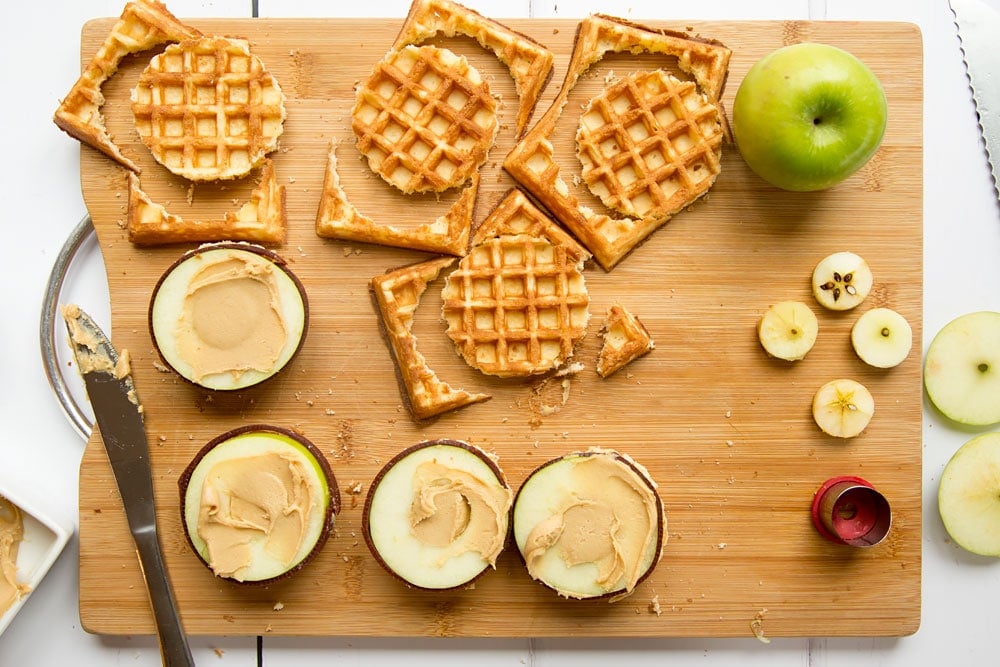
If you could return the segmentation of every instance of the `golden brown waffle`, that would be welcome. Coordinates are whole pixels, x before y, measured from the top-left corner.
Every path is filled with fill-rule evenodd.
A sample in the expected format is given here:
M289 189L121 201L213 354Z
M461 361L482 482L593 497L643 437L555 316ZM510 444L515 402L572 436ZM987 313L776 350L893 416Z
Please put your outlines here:
M661 69L648 72L638 72L619 79L590 101L581 114L577 140L577 154L582 166L581 177L590 189L607 207L625 215L657 222L672 216L710 188L719 174L723 134L720 110L692 81L682 81Z
M351 203L341 185L335 152L335 144L331 144L315 228L319 237L384 245L458 256L464 255L468 249L472 218L480 180L479 174L475 173L447 212L433 222L409 228L377 223L371 218L363 214Z
M355 104L352 110L352 128L357 138L357 148L367 159L372 170L404 193L440 192L466 182L485 161L499 128L496 112L497 102L481 74L463 57L443 48L413 45L390 51L375 67L370 77L357 87Z
M108 134L101 111L105 100L100 87L116 72L121 61L126 55L147 50L166 42L177 41L200 36L199 31L178 21L167 9L165 5L157 0L134 0L126 5L109 34L56 110L53 120L58 127L79 141L96 149L137 174L140 170L136 164L124 156Z
M620 52L657 54L677 57L678 68L691 76L709 101L718 104L725 82L731 51L717 42L668 31L651 29L603 15L593 15L580 22L564 84L553 103L538 122L505 158L504 167L529 193L535 197L592 252L603 268L609 270L668 218L634 217L615 218L582 205L560 173L551 138L570 93L582 74L607 54Z
M267 154L276 148L286 114L283 93L274 78L251 51L245 40L216 37L188 39L168 46L164 52L154 57L141 75L132 95L132 111L137 132L156 160L173 173L195 181L211 181L241 177L260 165Z
M421 420L436 416L445 412L489 399L489 395L452 389L448 384L440 380L434 371L429 368L425 358L417 349L417 340L412 331L413 316L428 283L434 280L442 270L454 262L454 258L439 258L398 269L372 279L371 288L402 384L405 390L409 408L416 419Z
M193 220L169 213L163 205L153 202L141 188L138 175L130 172L128 176L129 193L128 198L127 228L129 240L136 245L157 245L186 242L237 241L248 241L263 244L280 244L284 242L287 228L286 195L285 185L278 185L272 161L267 159L261 169L260 182L251 194L250 200L235 212L226 212L221 220Z
M608 377L636 359L646 354L654 349L654 343L648 331L639 319L622 306L616 304L609 307L601 331L602 343L598 356L596 371L602 377Z
M484 373L502 377L523 376L545 372L561 365L572 356L575 345L583 337L589 318L589 297L581 269L582 262L563 247L554 245L541 238L525 235L493 237L472 248L446 280L442 293L444 318L448 326L447 332L468 364Z
M472 245L479 245L491 238L508 235L528 235L542 238L555 245L564 247L569 254L582 262L591 258L591 254L528 199L520 189L512 188L478 227L472 240Z
M406 45L421 43L438 35L449 37L463 35L475 39L483 48L493 52L511 73L519 100L519 105L516 118L515 137L521 137L526 129L540 95L552 74L554 56L548 49L534 40L451 0L415 0L393 46L398 49Z

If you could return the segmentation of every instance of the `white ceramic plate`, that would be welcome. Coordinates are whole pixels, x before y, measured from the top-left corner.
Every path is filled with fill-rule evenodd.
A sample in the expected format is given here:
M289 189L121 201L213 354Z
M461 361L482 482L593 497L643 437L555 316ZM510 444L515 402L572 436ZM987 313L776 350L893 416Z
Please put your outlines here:
M27 584L30 588L29 592L22 596L13 606L0 616L0 635L2 635L13 619L38 587L74 532L74 525L69 519L47 510L20 487L17 482L2 478L4 473L0 472L0 495L6 498L21 510L24 527L24 537L19 547L16 566L18 582Z

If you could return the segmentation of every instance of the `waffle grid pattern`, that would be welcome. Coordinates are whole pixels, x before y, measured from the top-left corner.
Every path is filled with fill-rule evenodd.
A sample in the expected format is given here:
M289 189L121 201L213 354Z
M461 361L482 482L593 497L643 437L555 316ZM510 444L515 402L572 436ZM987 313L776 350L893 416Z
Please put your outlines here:
M661 70L641 72L620 79L590 101L581 116L577 139L578 154L582 167L581 177L595 195L607 206L625 215L656 219L671 214L711 186L720 170L722 126L718 107L699 91L694 81L682 81Z
M368 80L358 88L356 104L352 112L352 125L360 152L367 157L372 170L405 193L440 192L464 182L484 163L497 134L496 102L486 82L464 57L434 46L407 46L391 52L374 69Z
M578 261L563 248L536 237L518 235L494 237L473 248L449 276L443 291L443 314L448 326L447 332L467 362L487 374L505 377L542 373L558 366L572 355L574 347L584 334L589 317L589 297Z
M137 131L155 159L171 171L192 180L213 180L241 177L261 163L267 153L273 150L282 131L285 116L284 97L277 83L244 41L221 38L205 38L172 45L150 62L133 93L132 109Z

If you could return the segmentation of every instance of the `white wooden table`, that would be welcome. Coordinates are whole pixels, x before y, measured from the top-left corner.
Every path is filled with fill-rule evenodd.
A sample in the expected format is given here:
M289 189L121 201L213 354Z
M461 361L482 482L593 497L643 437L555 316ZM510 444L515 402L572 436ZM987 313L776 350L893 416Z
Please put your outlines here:
M119 15L124 0L35 1L6 3L0 41L3 52L5 105L0 106L8 163L2 169L0 237L6 250L0 272L6 304L0 323L0 420L6 431L0 439L0 474L26 488L53 512L76 518L77 471L84 444L64 417L46 381L38 348L38 324L42 297L55 256L85 211L79 189L78 146L51 124L52 111L78 75L80 29L87 18ZM628 661L630 665L752 665L785 666L998 664L993 642L998 628L997 600L1000 596L1000 560L973 557L949 542L936 511L937 479L946 460L971 434L949 427L927 405L924 417L923 621L916 635L897 639L776 639L768 646L754 640L417 640L194 637L194 655L201 665L389 665L405 660L415 665L492 665L583 666ZM467 5L492 16L579 18L595 10L635 19L858 19L911 21L922 29L925 50L924 349L938 329L958 314L983 309L1000 310L1000 206L994 197L950 11L945 0L770 0L764 4L733 0L707 0L684 7L661 0L468 0ZM77 547L75 538L0 641L0 665L158 665L160 656L153 637L96 637L81 630L78 614ZM403 17L410 0L258 0L261 17ZM87 243L73 263L66 296L86 305L101 322L110 321L103 267L95 243ZM168 0L169 8L180 17L251 17L252 0Z

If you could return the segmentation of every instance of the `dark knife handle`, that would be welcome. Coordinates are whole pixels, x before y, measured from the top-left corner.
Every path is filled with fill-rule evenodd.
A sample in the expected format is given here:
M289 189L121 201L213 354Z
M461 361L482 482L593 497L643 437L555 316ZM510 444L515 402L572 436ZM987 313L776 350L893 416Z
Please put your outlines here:
M182 626L172 588L167 577L155 526L133 533L147 587L159 638L162 660L164 667L177 667L194 666L194 662L188 642Z

